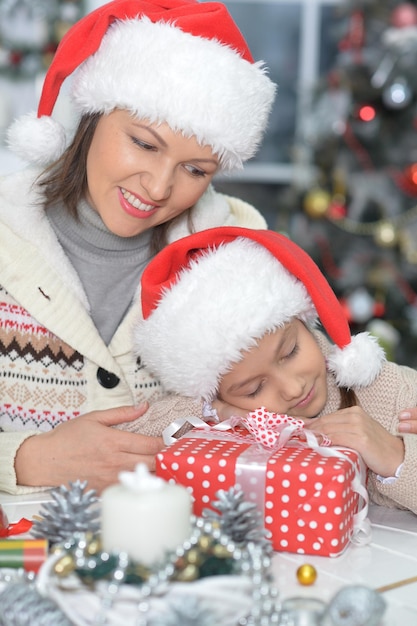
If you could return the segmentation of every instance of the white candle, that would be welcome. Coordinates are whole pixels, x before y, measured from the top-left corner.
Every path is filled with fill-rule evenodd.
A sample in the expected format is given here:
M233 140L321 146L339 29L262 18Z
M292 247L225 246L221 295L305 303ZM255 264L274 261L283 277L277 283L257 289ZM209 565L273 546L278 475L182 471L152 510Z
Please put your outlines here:
M103 491L101 505L101 529L103 549L108 552L119 552L124 551L133 559L145 565L150 566L163 558L166 552L174 549L191 536L191 497L188 491L180 485L170 484L163 479L150 474L145 464L139 464L134 472L120 472L119 477L120 483L109 487Z

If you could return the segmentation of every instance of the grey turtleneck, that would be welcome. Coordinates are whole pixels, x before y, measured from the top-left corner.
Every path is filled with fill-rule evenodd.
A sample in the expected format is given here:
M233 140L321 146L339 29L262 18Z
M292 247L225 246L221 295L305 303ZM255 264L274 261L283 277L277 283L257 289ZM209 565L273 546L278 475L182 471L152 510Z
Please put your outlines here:
M78 208L79 220L74 219L62 206L49 209L47 215L58 239L76 271L84 287L91 309L91 316L103 340L108 344L128 309L137 290L143 270L151 258L150 247L151 231L129 238L120 237L110 232L104 224L99 215L86 202L82 202Z

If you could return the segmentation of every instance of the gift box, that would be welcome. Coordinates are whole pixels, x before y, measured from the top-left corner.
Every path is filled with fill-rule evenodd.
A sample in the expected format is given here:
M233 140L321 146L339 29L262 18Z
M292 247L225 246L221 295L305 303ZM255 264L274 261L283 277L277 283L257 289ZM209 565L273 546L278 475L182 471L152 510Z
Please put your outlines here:
M241 433L220 432L206 427L202 429L194 429L157 454L156 473L166 480L175 482L187 487L194 498L193 513L200 516L205 508L211 508L219 489L227 490L233 486L242 490L247 500L255 503L264 516L264 526L270 532L273 550L334 557L340 555L354 538L365 537L368 532L369 524L367 520L367 493L365 487L366 470L360 456L351 449L319 446L311 447L298 439L288 441L286 445L274 450L268 450Z

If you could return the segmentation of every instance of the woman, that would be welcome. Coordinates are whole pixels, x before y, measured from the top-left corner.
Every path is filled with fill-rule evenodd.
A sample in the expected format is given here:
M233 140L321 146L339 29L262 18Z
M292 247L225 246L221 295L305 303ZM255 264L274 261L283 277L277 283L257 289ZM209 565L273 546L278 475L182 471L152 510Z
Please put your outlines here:
M0 184L0 350L1 407L0 424L0 489L17 494L82 478L99 491L116 480L120 470L132 470L138 462L146 462L151 469L163 441L153 435L151 418L137 434L110 428L141 417L151 402L148 418L165 407L157 402L162 392L159 384L132 354L131 327L137 308L138 286L143 268L162 246L194 231L228 223L264 229L263 218L245 203L217 194L210 183L218 171L238 167L255 153L264 132L276 89L260 64L254 63L244 40L223 4L176 0L158 1L114 0L81 19L64 37L47 73L37 113L15 121L8 133L10 148L36 166L3 179ZM67 148L65 134L52 115L62 84L70 75L72 99L81 118Z

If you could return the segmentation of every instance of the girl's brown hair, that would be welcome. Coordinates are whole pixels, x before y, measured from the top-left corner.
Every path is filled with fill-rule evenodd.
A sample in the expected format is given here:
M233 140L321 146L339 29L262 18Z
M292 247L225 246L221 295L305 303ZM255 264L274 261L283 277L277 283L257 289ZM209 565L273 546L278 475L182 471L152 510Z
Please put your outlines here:
M340 404L339 409L347 408L353 406L358 405L358 401L357 397L355 393L352 389L341 387L340 390L341 401Z

